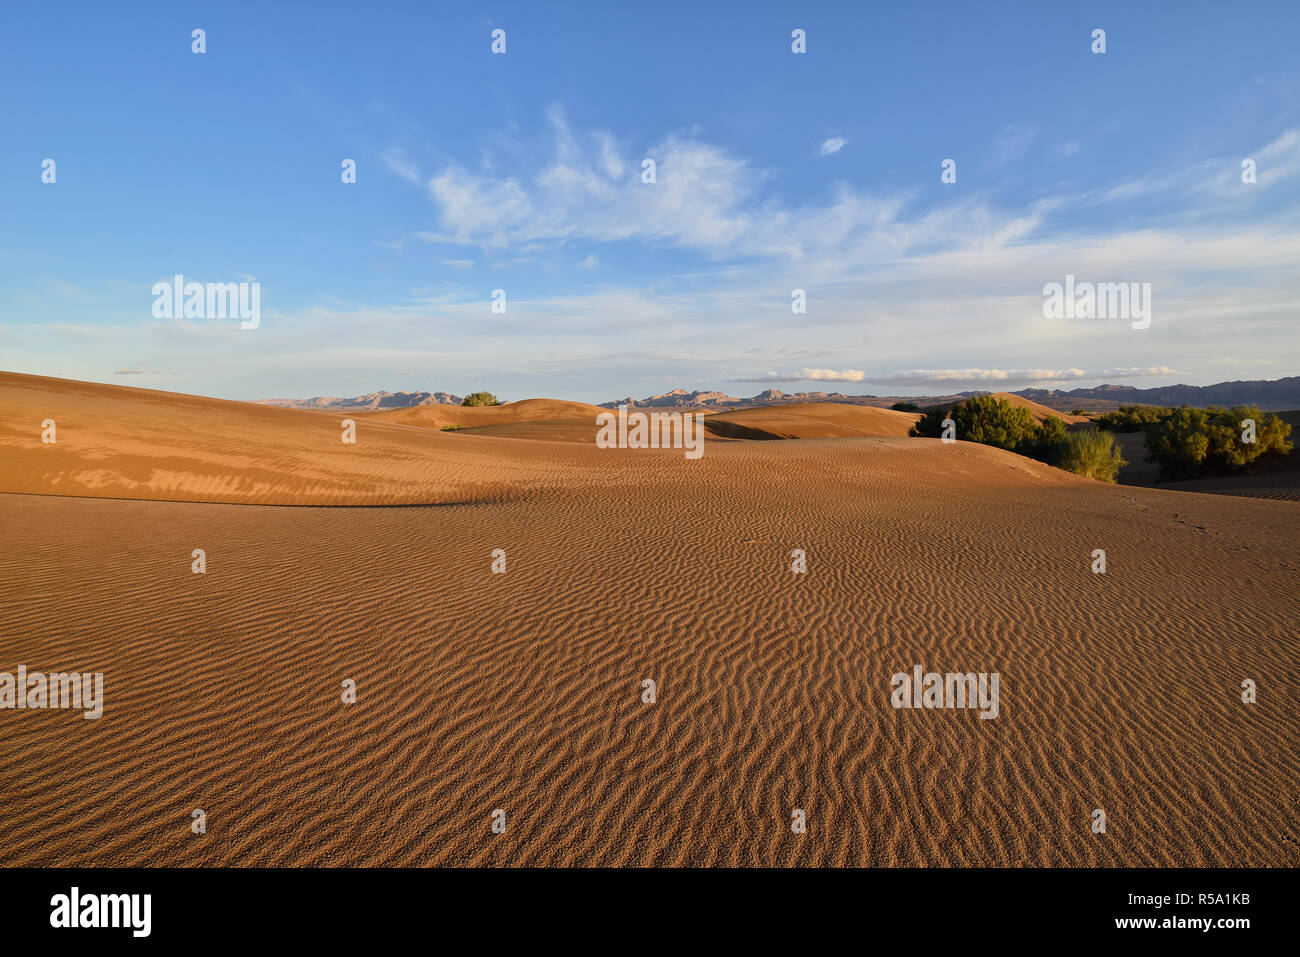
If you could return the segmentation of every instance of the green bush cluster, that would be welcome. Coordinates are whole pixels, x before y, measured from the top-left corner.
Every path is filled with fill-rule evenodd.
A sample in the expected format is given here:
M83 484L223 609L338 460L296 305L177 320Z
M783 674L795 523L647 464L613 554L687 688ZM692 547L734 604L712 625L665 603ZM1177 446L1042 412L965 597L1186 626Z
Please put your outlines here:
M1028 411L991 396L977 396L951 408L931 409L908 432L913 436L942 437L944 419L953 419L957 439L986 444L1016 452L1080 475L1113 483L1124 462L1110 432L1146 431L1147 459L1158 464L1160 480L1194 478L1206 470L1231 471L1241 469L1268 453L1289 454L1291 426L1272 413L1263 413L1256 405L1201 409L1184 406L1173 410L1154 406L1126 406L1100 417L1099 428L1068 432L1060 418L1048 416L1038 425ZM1254 441L1249 441L1248 422L1254 422Z
M1113 432L1130 433L1141 431L1148 426L1159 422L1171 414L1171 409L1155 406L1130 405L1121 407L1117 410L1098 417L1097 423L1100 428Z
M1032 438L1017 449L1020 453L1058 467L1068 439L1068 434L1063 420L1055 416L1048 416L1038 425Z
M905 401L901 401L890 406L891 410L903 412L917 412L920 408L917 404Z
M1147 458L1158 465L1160 480L1197 477L1205 469L1228 471L1244 468L1268 452L1287 454L1293 449L1288 439L1292 427L1272 413L1264 413L1255 405L1226 408L1215 407L1200 409L1184 406L1170 412L1167 417L1147 427ZM1254 421L1255 442L1247 441L1247 421Z
M941 437L943 433L942 421L951 417L956 427L956 437L961 440L981 443L1013 451L1037 436L1038 426L1028 409L1013 406L1005 400L989 396L975 396L949 409L934 409L924 415L908 434L926 437Z
M489 392L482 391L473 393L463 399L462 406L476 407L489 406L497 406L502 404L495 395Z
M942 437L944 420L951 417L956 427L956 437L963 440L982 443L1016 452L1075 473L1103 481L1114 482L1119 469L1125 464L1111 435L1097 430L1067 432L1064 422L1056 416L1047 416L1039 425L1028 410L991 396L977 396L949 409L934 409L924 415L908 433L913 436Z
M1120 468L1126 464L1112 436L1102 430L1089 429L1066 434L1058 452L1058 461L1049 463L1070 472L1105 482L1114 483Z

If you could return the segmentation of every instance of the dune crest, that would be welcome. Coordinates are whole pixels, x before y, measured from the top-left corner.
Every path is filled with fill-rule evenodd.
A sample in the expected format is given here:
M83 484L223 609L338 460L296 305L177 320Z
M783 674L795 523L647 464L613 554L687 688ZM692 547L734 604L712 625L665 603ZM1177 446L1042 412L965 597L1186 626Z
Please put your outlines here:
M450 425L468 428L559 419L586 419L594 422L595 416L607 410L586 403L544 398L536 398L507 403L499 406L471 407L444 405L429 405L364 413L369 420L440 429Z
M1046 417L1053 416L1061 420L1067 425L1082 424L1091 421L1085 416L1072 415L1055 410L1032 400L1009 392L998 392L993 394L993 398L1004 400L1014 407L1021 408L1028 410L1037 422L1042 422Z
M428 406L366 414L291 409L110 385L0 373L0 491L126 499L274 505L383 505L469 502L588 487L626 488L653 474L673 474L672 450L598 449L595 444L597 407L542 398L487 409ZM884 475L909 459L926 483L1008 485L1026 478L1048 484L1068 484L1078 479L1011 453L965 443L948 450L929 440L881 438L868 446L843 446L840 454ZM755 409L715 417L740 433L861 436L867 429L898 431L915 416L855 407L813 408L803 412ZM706 440L702 470L693 477L702 481L716 469L753 457L756 467L777 468L830 454L824 450L758 449L773 443L723 442L716 436ZM458 434L439 430L452 419L482 425ZM41 421L56 421L57 442L41 443ZM342 442L344 422L355 423L356 443ZM555 418L586 409L591 418Z
M780 439L850 437L905 437L920 415L867 406L830 403L804 403L755 408L713 414L704 419L706 429L712 434L729 438Z

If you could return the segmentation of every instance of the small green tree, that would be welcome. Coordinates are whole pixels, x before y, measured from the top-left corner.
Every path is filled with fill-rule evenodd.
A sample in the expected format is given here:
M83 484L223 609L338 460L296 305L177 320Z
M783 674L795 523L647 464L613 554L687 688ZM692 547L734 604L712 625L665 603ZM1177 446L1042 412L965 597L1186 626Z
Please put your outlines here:
M1050 446L1058 444L1065 439L1066 429L1063 420L1055 416L1046 416L1040 425L1037 441Z
M1209 449L1209 415L1203 410L1183 406L1171 412L1169 416L1149 427L1147 435L1147 457L1158 464L1160 480L1196 477Z
M921 409L917 404L904 401L893 404L890 407L891 410L903 412L917 412Z
M1257 439L1261 455L1267 453L1290 454L1293 449L1293 443L1288 440L1292 432L1292 426L1273 413L1267 413L1262 420L1257 419L1258 434ZM1249 408L1253 412L1258 410L1253 406Z
M943 430L942 421L949 417L949 410L945 408L934 408L923 414L922 418L916 422L909 431L909 436L938 438L942 436Z
M1014 406L1006 400L988 396L976 396L966 400L954 408L951 416L956 425L956 437L961 440L981 443L1013 451L1036 435L1038 427L1031 413L1026 409Z
M1267 453L1289 454L1293 448L1288 439L1292 427L1272 413L1264 413L1255 405L1227 408L1213 407L1203 410L1184 406L1175 410L1164 420L1149 427L1147 440L1148 458L1159 465L1159 477L1163 480L1195 477L1207 468L1228 471L1243 469ZM1253 423L1254 441L1249 441L1250 430L1245 423Z
M1038 426L1034 436L1017 448L1018 452L1051 465L1059 465L1065 447L1067 434L1064 421L1055 416L1047 416Z
M955 425L955 437L959 440L985 444L1009 450L1017 450L1038 435L1038 427L1031 413L1026 409L1014 406L1006 400L988 396L974 396L949 409L931 409L909 430L909 435L925 437L943 437L943 420L951 418Z
M1117 410L1100 416L1097 421L1098 426L1112 432L1130 433L1141 431L1148 426L1161 421L1171 414L1171 409L1153 406L1130 405L1121 407Z
M465 397L462 402L462 406L474 407L491 406L497 406L502 404L493 393L482 391L473 393Z
M1121 455L1112 435L1102 430L1089 429L1063 434L1059 449L1057 466L1067 471L1100 481L1114 483L1120 468L1127 464Z
M1249 465L1266 453L1275 452L1286 454L1291 451L1291 444L1287 440L1292 427L1273 414L1262 412L1256 404L1225 409L1213 408L1209 410L1210 426L1210 445L1206 457L1207 465L1232 469L1239 469ZM1247 423L1253 423L1253 441L1247 441Z

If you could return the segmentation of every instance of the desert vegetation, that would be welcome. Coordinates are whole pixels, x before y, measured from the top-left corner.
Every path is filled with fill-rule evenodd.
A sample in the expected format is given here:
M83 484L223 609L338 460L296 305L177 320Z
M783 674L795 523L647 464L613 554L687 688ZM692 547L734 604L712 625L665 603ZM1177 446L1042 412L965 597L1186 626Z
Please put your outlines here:
M1068 432L1063 421L1055 416L1045 416L1040 424L1028 409L1015 406L1003 399L993 396L976 396L949 409L932 409L920 419L909 434L926 437L942 437L944 420L951 418L958 438L1012 451L1080 475L1107 482L1114 482L1119 469L1125 464L1111 435L1099 430Z
M1132 433L1142 431L1149 425L1159 422L1170 414L1170 409L1156 406L1131 405L1121 406L1118 410L1101 415L1097 421L1099 427L1108 431L1122 433Z
M1290 454L1293 445L1288 440L1292 427L1273 413L1264 413L1256 405L1199 409L1186 406L1170 411L1166 416L1146 426L1148 459L1158 464L1160 480L1194 478L1206 471L1232 472L1244 469L1267 453Z
M1115 483L1120 468L1126 463L1119 451L1112 436L1101 430L1090 429L1066 433L1055 449L1056 460L1049 463L1070 472L1105 482Z
M1262 412L1257 405L1201 409L1185 405L1174 409L1155 406L1129 405L1099 417L1097 424L1102 429L1119 433L1145 432L1147 460L1156 463L1160 481L1197 478L1206 472L1228 473L1243 470L1268 453L1288 454L1293 447L1288 440L1292 427L1272 413Z

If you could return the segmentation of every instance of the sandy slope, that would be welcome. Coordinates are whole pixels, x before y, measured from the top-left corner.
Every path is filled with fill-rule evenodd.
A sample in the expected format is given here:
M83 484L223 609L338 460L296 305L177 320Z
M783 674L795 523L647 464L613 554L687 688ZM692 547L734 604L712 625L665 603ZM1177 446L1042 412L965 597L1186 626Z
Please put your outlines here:
M828 403L811 403L756 408L720 413L703 412L707 440L713 442L808 438L853 437L903 437L920 416L870 407ZM593 417L589 414L581 417L544 420L523 419L484 426L471 426L473 435L593 444L596 430ZM677 410L634 409L633 411L653 414Z
M1006 392L998 392L993 394L994 398L1006 400L1012 406L1027 409L1039 423L1048 416L1054 416L1060 419L1067 425L1082 424L1090 421L1087 416L1070 415L1056 410L1021 396Z
M529 399L493 407L470 407L435 405L397 409L365 414L371 420L441 429L446 426L453 425L470 428L558 419L584 419L591 424L591 432L594 437L596 415L609 410L584 403L550 399Z
M832 403L808 403L754 408L710 415L705 420L706 429L712 435L736 438L763 439L815 438L882 436L905 437L920 415L872 407Z
M861 438L707 444L704 458L384 426L393 486L446 504L409 508L299 508L0 494L0 669L103 670L108 701L99 722L61 711L0 711L0 864L1262 864L1296 866L1300 808L1296 803L1300 504L1100 486L993 449L921 439ZM229 456L268 475L274 498L303 500L379 473L382 456L346 460L300 436L336 430L338 417L288 410L245 421L239 407L49 383L29 393L96 437L73 443L49 474L120 468L112 444L131 443L141 471L161 440L140 413L175 424L169 452L210 480ZM900 711L889 706L889 676L919 663L929 669L1000 672L1002 715L986 722L969 711ZM5 489L40 477L12 424L37 416L7 381L0 460ZM1259 703L1240 703L1241 678L1258 680ZM191 809L207 810L209 834L190 834ZM1091 550L1107 549L1108 574L1089 573ZM789 572L791 549L807 549L808 573ZM358 681L358 704L339 702L342 679ZM809 833L791 834L790 811L807 810ZM1088 830L1094 807L1108 811L1107 835ZM290 469L320 475L298 489L281 476ZM507 573L490 574L492 549L507 550ZM642 679L658 681L658 702L641 704ZM207 551L207 574L190 573L192 549ZM492 809L507 810L507 833L490 833Z
M439 406L370 414L297 410L146 390L0 372L0 491L157 500L310 505L443 503L506 496L524 488L553 487L576 478L578 463L509 462L498 459L479 439L400 424L404 413L442 412ZM547 416L583 404L536 400L493 409L453 409L453 413L506 420L506 413ZM56 423L56 443L42 444L42 422L50 418ZM344 444L342 426L349 418L356 424L356 443Z

